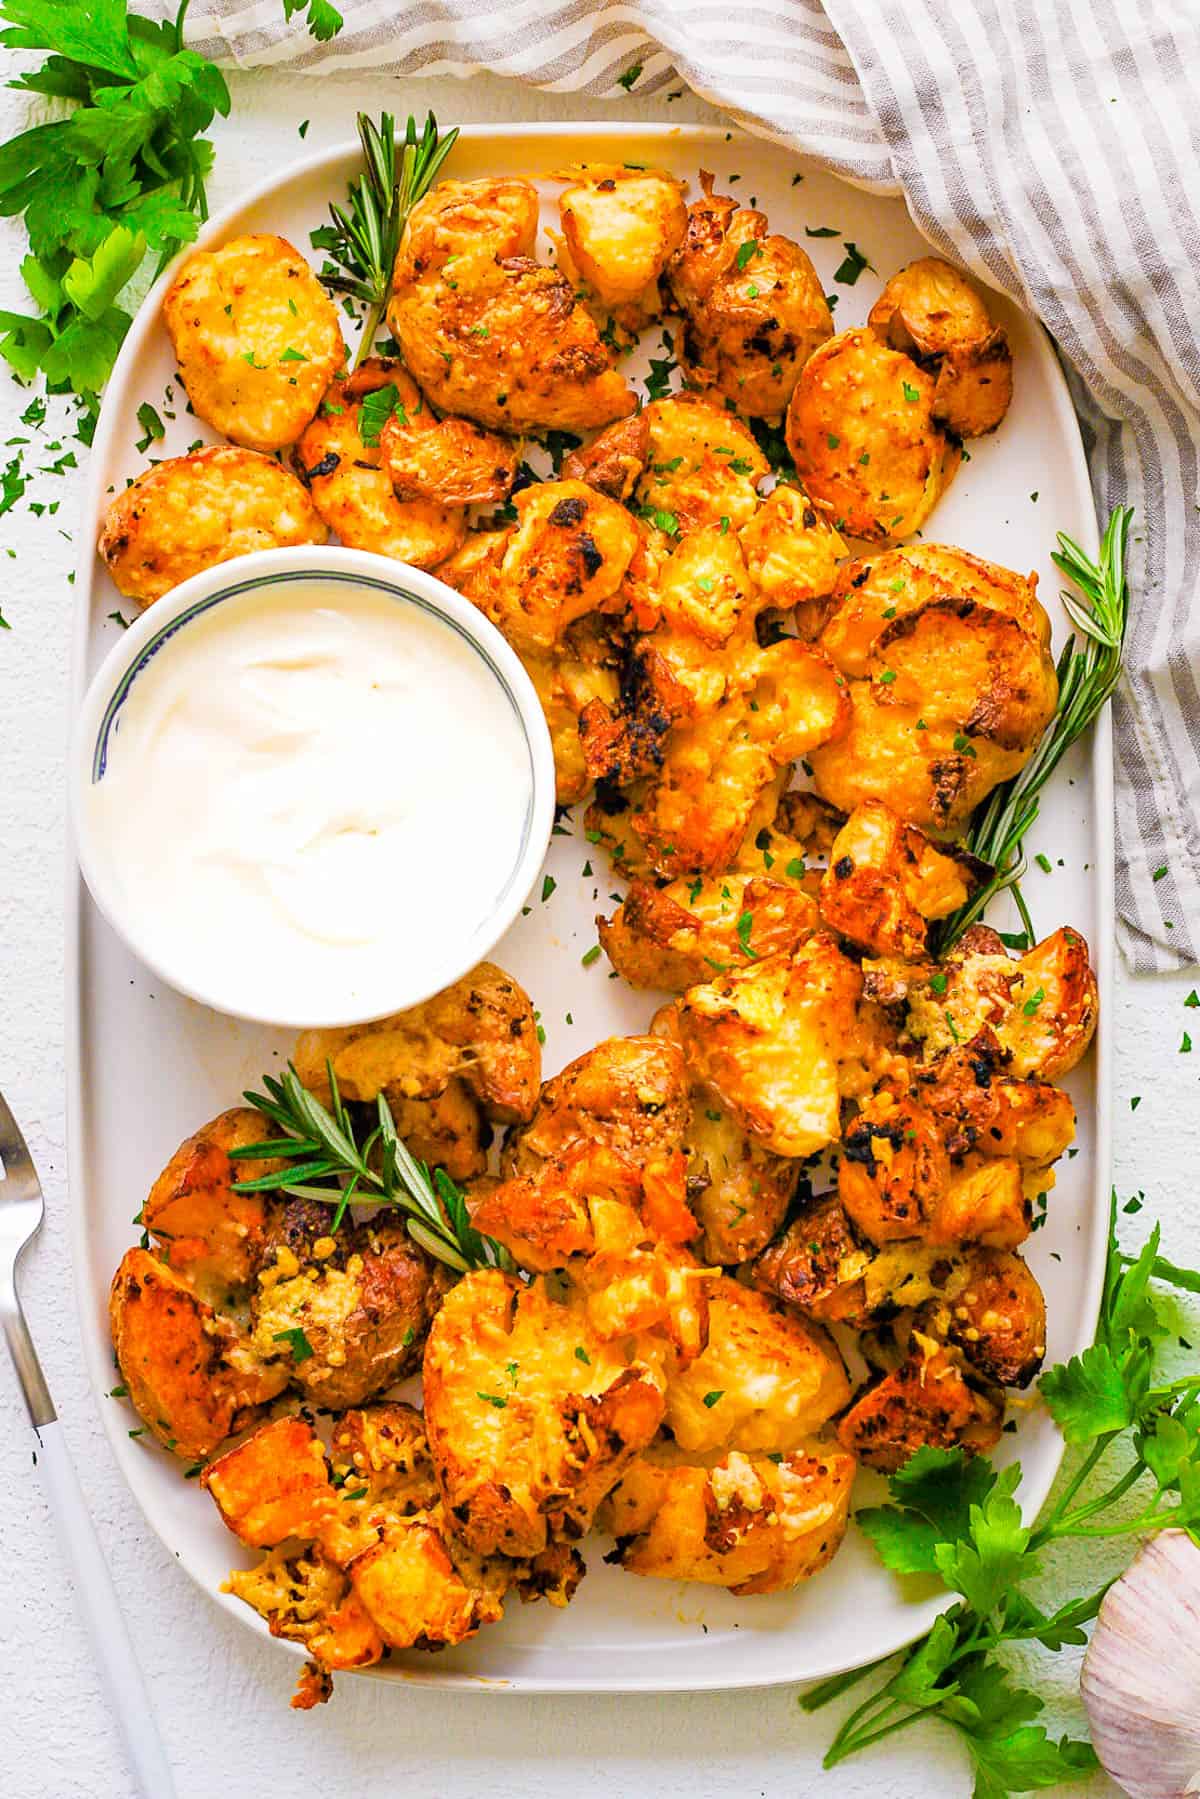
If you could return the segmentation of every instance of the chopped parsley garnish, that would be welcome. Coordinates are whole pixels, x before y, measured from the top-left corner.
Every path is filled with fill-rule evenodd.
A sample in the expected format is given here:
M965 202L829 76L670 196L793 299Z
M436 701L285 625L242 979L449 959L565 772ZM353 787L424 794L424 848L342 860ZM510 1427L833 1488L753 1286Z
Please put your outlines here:
M840 446L841 440L837 434L829 433L827 436L827 445L830 450L835 450Z
M582 1363L590 1366L590 1356L584 1347L580 1345L575 1347L574 1354L576 1359Z
M310 359L303 353L289 345L281 354L279 359L280 363L306 362Z
M751 947L750 940L751 933L753 926L753 913L745 909L738 918L735 927L737 937L744 954L753 960L758 960L758 953Z
M1046 997L1044 989L1040 985L1025 1002L1022 1009L1025 1017L1033 1017L1038 1011Z
M401 424L407 424L407 415L400 401L399 389L395 383L389 383L366 394L361 404L358 417L358 432L361 442L368 447L378 447L383 427L394 413L400 420Z
M940 995L944 994L947 990L948 978L943 971L931 976L929 984L931 992Z
M302 1327L293 1327L274 1334L272 1338L273 1342L285 1342L289 1344L294 1362L300 1363L312 1357L314 1351Z
M669 536L676 536L679 532L679 522L675 513L662 509L646 506L641 509L639 515Z
M736 258L736 265L739 272L744 271L753 257L762 255L760 246L756 240L748 240L739 246Z
M800 857L792 857L785 866L785 873L788 877L798 880L804 877L807 871L804 859Z
M631 91L643 72L643 64L639 62L631 65L617 78L617 84L627 92Z
M851 240L845 243L846 256L835 272L833 278L838 284L854 286L862 272L867 269L873 269L873 265Z
M703 1395L703 1403L706 1408L710 1409L716 1405L724 1396L724 1390L713 1390Z
M817 239L838 237L840 233L839 228L823 227L815 228L805 227L805 234L807 238Z
M544 877L541 892L541 902L544 903L548 900L556 889L557 884L555 878L547 873Z
M1052 865L1050 859L1044 852L1038 852L1034 859L1038 866L1043 872L1049 874L1052 870Z
M136 447L138 454L144 454L152 441L162 441L165 436L165 426L154 406L146 402L137 407L137 418L144 435L137 443Z
M920 390L906 381L902 383L904 399L910 404L914 404L918 402L920 398Z
M497 1409L505 1409L508 1402L506 1397L477 1390L477 1398L489 1404Z
M591 967L599 958L601 953L601 949L599 945L593 945L585 952L581 958L581 964L585 967Z

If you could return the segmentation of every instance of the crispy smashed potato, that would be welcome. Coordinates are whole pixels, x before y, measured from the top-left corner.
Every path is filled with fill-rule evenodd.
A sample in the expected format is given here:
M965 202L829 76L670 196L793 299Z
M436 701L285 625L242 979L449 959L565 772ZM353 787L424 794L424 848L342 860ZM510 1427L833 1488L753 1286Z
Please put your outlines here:
M702 1086L693 1091L692 1113L685 1144L687 1155L686 1200L702 1231L697 1251L707 1262L728 1266L747 1260L770 1242L783 1222L798 1181L799 1163L773 1154L741 1129L732 1115Z
M705 981L713 970L745 965L776 953L790 954L817 927L817 909L811 898L793 881L731 873L723 877L680 879L661 888L636 880L610 920L596 919L600 940L612 964L631 986L680 993Z
M488 1118L506 1123L530 1117L538 1094L541 1060L532 1002L517 981L494 963L483 962L459 980L415 1008L359 1025L301 1032L292 1058L300 1081L325 1105L331 1097L327 1063L331 1064L343 1100L372 1104L382 1092L393 1103L436 1100L456 1082L468 1088Z
M821 283L806 252L790 238L770 233L765 214L740 207L734 199L713 193L713 176L701 171L703 197L688 207L686 235L668 267L671 291L684 319L680 359L687 379L703 388L714 387L734 409L747 416L777 417L784 412L802 369L819 345L832 335L833 323Z
M1012 357L1003 328L995 327L982 298L960 272L939 258L925 256L891 276L869 314L868 325L895 350L905 352L936 372L933 415L958 437L980 436L996 429L1007 411L1012 396Z
M850 1396L849 1383L837 1348L820 1328L784 1311L765 1296L723 1275L709 1292L709 1331L707 1348L687 1366L672 1373L667 1382L665 1421L679 1446L690 1453L729 1449L779 1451L794 1450L838 1412Z
M887 348L870 330L857 328L841 333L819 349L803 369L787 410L787 441L799 478L816 507L829 517L838 531L873 542L909 537L922 526L959 467L962 449L933 418L934 381L908 357Z
M634 410L636 399L617 370L594 322L562 273L539 265L533 257L538 195L528 182L488 178L469 182L443 181L411 210L397 257L388 321L409 370L438 409L511 434L546 428L581 430L603 425Z
M459 548L466 533L464 508L429 499L399 499L384 468L380 441L368 445L362 438L363 402L367 395L394 383L399 387L406 379L396 362L371 357L345 381L334 381L328 389L317 414L296 445L295 459L317 512L345 547L370 551L431 569ZM410 382L404 389L417 395Z
M914 1320L914 1329L957 1346L978 1373L999 1386L1027 1387L1041 1368L1046 1348L1046 1316L1044 1296L1037 1279L1020 1256L1008 1250L973 1245L936 1298L930 1300Z
M864 1278L873 1259L872 1250L864 1247L836 1193L817 1195L805 1202L786 1230L753 1261L752 1284L758 1289L822 1322L857 1321L867 1308Z
M853 1458L829 1444L795 1446L788 1454L751 1456L733 1449L711 1465L691 1462L669 1445L655 1446L639 1459L602 1504L600 1526L617 1538L619 1564L632 1573L723 1586L740 1595L789 1590L824 1567L837 1551L845 1533L855 1465Z
M206 1458L223 1440L287 1385L286 1370L265 1366L233 1328L193 1293L186 1281L147 1251L132 1249L125 1253L113 1279L109 1305L111 1332L118 1365L132 1404L160 1444L186 1462Z
M252 1181L277 1171L286 1164L276 1157L230 1158L229 1151L259 1144L272 1130L261 1112L245 1107L227 1110L184 1141L157 1178L142 1209L141 1223L168 1257L173 1272L182 1276L201 1298L217 1306L248 1291L264 1252L269 1231L268 1198L262 1193L235 1194L232 1184Z
M163 315L193 412L239 446L272 452L293 443L311 420L330 380L344 361L345 353L337 311L300 253L286 240L268 233L234 237L213 251L198 251L189 258L163 299Z
M652 1035L606 1039L581 1055L545 1084L528 1124L508 1137L501 1162L504 1175L537 1175L546 1163L559 1164L578 1151L599 1148L611 1151L635 1169L670 1156L682 1141L689 1114L684 1058L677 1044Z
M852 1038L862 981L858 970L823 933L811 937L792 957L773 956L688 991L679 1005L680 1031L690 1066L734 1114L743 1127L781 1157L803 1157L814 1153L838 1137L840 1118L839 1061L844 1043Z
M926 1062L972 1038L984 1025L993 1032L1006 1056L1008 1072L1021 1077L1060 1078L1078 1063L1091 1041L1097 1020L1098 994L1085 940L1073 929L1063 926L1023 955L1011 955L996 932L985 926L972 926L944 961L944 989L935 993L928 985L915 987L908 1000L908 1034L919 1043Z
M400 402L384 424L379 437L380 465L401 501L428 501L451 507L504 502L511 493L518 472L518 456L513 443L463 418L436 418L407 377L403 377Z
M109 503L98 541L98 552L119 591L144 607L199 571L264 548L325 543L328 531L301 483L275 460L249 450L224 446L164 460L143 473Z
M772 607L808 606L827 597L835 588L839 564L848 552L843 539L824 516L815 510L804 491L782 481L762 502L754 515L740 530L739 538L750 576Z
M951 1156L959 1160L974 1150L995 1157L1013 1157L1045 1187L1048 1170L1072 1142L1075 1125L1074 1106L1069 1096L1043 1078L1021 1078L1008 1072L1008 1056L994 1032L985 1026L972 1038L915 1071L915 1091L938 1120L939 1128Z
M855 1400L836 1427L840 1444L870 1467L889 1473L898 1470L920 1446L949 1448L961 1446L970 1453L986 1453L999 1441L1003 1414L1002 1397L969 1382L959 1352L914 1334L914 1347L898 1368L875 1379Z
M903 822L879 800L867 800L855 808L834 841L819 895L820 916L825 924L874 956L892 955L915 961L925 956L929 921L948 916L969 899L981 876L967 855L939 849L918 829Z
M403 1224L380 1219L329 1235L330 1208L307 1200L293 1200L283 1209L266 1250L251 1306L253 1347L265 1364L280 1359L294 1382L312 1403L335 1408L358 1404L418 1369L425 1335L445 1287L443 1273L410 1238Z
M618 1344L605 1342L593 1331L578 1295L556 1304L540 1278L527 1286L497 1270L472 1271L450 1292L433 1325L425 1358L425 1414L431 1452L446 1506L465 1542L481 1554L537 1555L553 1541L583 1536L601 1499L655 1432L662 1417L663 1394L647 1366L625 1361Z
M680 181L660 169L633 170L618 164L585 164L569 172L573 178L558 200L566 255L560 258L566 274L576 274L600 305L613 311L624 328L635 331L661 312L659 281L669 259L682 240L688 219Z
M721 529L721 519L729 519L726 531L748 525L758 508L757 484L770 473L770 465L749 428L735 415L697 394L684 392L651 402L634 417L613 425L587 446L564 459L563 475L579 479L614 498L630 501L635 509L670 540L707 525Z

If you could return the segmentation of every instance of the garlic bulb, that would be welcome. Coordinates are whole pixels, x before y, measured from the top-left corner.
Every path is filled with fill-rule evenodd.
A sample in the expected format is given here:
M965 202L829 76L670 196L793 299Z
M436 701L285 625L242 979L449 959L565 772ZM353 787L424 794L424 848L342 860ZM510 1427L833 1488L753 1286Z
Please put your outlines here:
M1083 1666L1080 1685L1094 1746L1104 1768L1132 1799L1179 1799L1200 1794L1200 1549L1185 1532L1172 1530L1153 1537L1105 1596Z

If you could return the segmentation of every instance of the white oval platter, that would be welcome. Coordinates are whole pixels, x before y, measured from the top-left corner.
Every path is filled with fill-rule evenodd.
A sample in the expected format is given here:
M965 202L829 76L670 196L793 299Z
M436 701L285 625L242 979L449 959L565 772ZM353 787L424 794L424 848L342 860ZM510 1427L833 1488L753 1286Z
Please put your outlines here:
M218 1588L240 1551L208 1499L148 1437L132 1440L128 1403L106 1397L115 1380L105 1304L113 1268L138 1233L130 1221L177 1143L287 1057L288 1040L211 1012L163 987L122 946L92 907L72 858L68 881L68 1069L73 1262L89 1370L114 1453L152 1528L198 1583L245 1625L266 1634L261 1620ZM503 1622L452 1652L394 1655L374 1676L440 1686L527 1691L718 1689L817 1679L888 1653L923 1632L946 1599L932 1584L890 1577L854 1530L831 1568L793 1594L742 1599L708 1588L636 1578L603 1564L603 1543L584 1546L590 1573L569 1609L514 1605ZM899 201L860 191L775 145L718 129L579 124L465 129L446 169L461 178L500 173L542 177L579 160L655 163L689 179L694 196L700 167L714 171L718 187L766 210L772 227L804 242L837 306L836 327L861 323L887 274L928 249ZM1109 1154L1107 1043L1113 945L1110 739L1104 722L1086 749L1074 751L1057 777L1028 850L1049 858L1049 874L1033 864L1025 887L1039 935L1069 921L1086 935L1099 976L1103 1016L1096 1046L1068 1083L1079 1114L1077 1150L1061 1164L1044 1225L1029 1242L1029 1258L1048 1295L1050 1361L1062 1359L1091 1341L1105 1253ZM1015 403L997 435L977 443L926 534L1039 576L1059 647L1066 629L1050 554L1058 528L1095 550L1095 515L1076 417L1051 344L1035 321L996 297L1015 352ZM620 887L584 837L580 806L553 840L547 866L557 885L543 904L540 883L495 956L526 984L543 1019L547 1075L606 1035L643 1029L658 1001L609 978L606 960L581 963ZM77 580L73 704L120 624L110 618L124 603L90 551L108 493L145 468L148 454L174 454L215 437L188 414L158 313L159 283L134 322L111 381L92 453ZM308 251L308 235L359 168L355 143L292 165L207 225L202 242L256 229L280 233ZM1016 1409L1017 1431L1003 1439L1002 1457L1020 1457L1027 1513L1041 1505L1058 1467L1062 1443L1043 1408ZM167 421L166 440L140 453L137 408L149 401ZM852 287L833 281L849 241L873 264ZM443 869L416 869L434 908ZM837 236L805 238L805 229L836 228ZM640 385L645 350L628 365ZM990 921L1005 929L1012 921L1002 907Z

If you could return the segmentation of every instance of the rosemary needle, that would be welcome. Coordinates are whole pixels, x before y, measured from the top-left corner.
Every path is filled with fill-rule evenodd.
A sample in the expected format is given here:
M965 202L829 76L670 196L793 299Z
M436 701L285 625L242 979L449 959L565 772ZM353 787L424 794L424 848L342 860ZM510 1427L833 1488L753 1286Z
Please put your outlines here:
M367 309L354 362L355 368L372 351L376 331L385 314L404 225L413 206L430 190L457 138L457 127L440 136L435 116L430 112L419 135L414 117L408 119L398 158L394 115L383 113L377 125L364 113L358 113L357 128L363 151L364 172L351 184L346 205L330 204L330 223L311 232L312 246L325 250L331 259L320 275L326 286L360 300Z
M1119 505L1110 515L1095 562L1068 535L1060 533L1052 560L1083 598L1062 591L1063 605L1081 637L1070 636L1057 662L1059 693L1056 711L1027 763L1013 778L997 787L973 818L963 846L991 868L992 873L972 899L942 923L932 936L936 954L943 955L981 915L995 894L1011 890L1031 945L1035 933L1018 885L1025 868L1022 843L1038 815L1042 789L1071 745L1086 731L1112 695L1120 675L1129 604L1125 554L1133 509Z
M330 1230L337 1231L350 1204L395 1208L404 1214L409 1235L428 1253L459 1273L482 1267L512 1267L504 1247L474 1229L463 1193L440 1167L431 1170L412 1155L397 1134L391 1108L382 1092L377 1099L375 1126L363 1138L342 1100L331 1064L326 1063L332 1102L327 1109L301 1084L292 1064L281 1077L263 1076L264 1093L246 1091L244 1098L284 1134L230 1151L231 1159L279 1158L289 1163L284 1169L233 1185L238 1193L277 1191L291 1197L315 1200L335 1208Z

